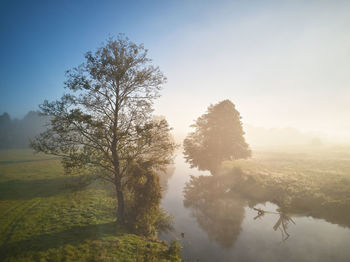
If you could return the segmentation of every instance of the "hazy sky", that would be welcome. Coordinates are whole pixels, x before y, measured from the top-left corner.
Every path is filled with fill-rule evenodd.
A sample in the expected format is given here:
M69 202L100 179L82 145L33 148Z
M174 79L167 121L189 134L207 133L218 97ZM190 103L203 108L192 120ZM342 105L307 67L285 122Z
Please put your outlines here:
M337 138L350 138L350 1L296 1L190 1L55 1L11 1L0 1L1 58L0 63L1 85L0 112L9 112L11 116L20 117L46 99L52 100L60 97L63 92L64 71L83 62L83 55L86 51L95 49L109 35L116 35L121 32L137 43L144 43L154 61L168 77L162 96L155 104L157 114L165 115L177 133L186 133L191 122L204 112L209 104L228 98L234 102L241 113L244 123L266 127L295 127L301 130L325 133Z

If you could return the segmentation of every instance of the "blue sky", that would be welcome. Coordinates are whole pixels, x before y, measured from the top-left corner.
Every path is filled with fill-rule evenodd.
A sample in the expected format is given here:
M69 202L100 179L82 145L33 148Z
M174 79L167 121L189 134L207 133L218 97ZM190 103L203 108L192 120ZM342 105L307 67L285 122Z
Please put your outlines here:
M1 45L1 59L0 70L2 76L0 82L2 94L1 98L0 111L8 111L12 116L20 117L28 110L37 108L37 105L45 99L55 99L62 94L62 84L64 80L64 71L83 62L83 55L86 51L96 48L109 35L116 35L121 32L126 34L136 42L145 41L156 41L166 28L152 22L155 16L161 16L173 9L171 5L164 5L164 1L160 1L150 4L145 1L136 2L98 1L11 1L1 1L1 11L0 20L2 40ZM169 29L179 23L175 21L169 23Z
M59 98L63 93L64 71L80 64L86 51L93 50L108 36L124 33L134 42L144 44L155 64L159 65L168 78L161 97L155 104L156 113L165 115L178 133L185 133L194 119L204 112L209 104L228 98L236 104L243 117L243 122L256 126L273 127L295 127L302 130L330 134L334 137L349 137L350 86L350 1L294 1L201 1L197 0L177 1L13 1L1 1L0 8L1 57L0 62L0 113L7 111L12 117L21 117L29 110L35 109L44 99L53 100Z

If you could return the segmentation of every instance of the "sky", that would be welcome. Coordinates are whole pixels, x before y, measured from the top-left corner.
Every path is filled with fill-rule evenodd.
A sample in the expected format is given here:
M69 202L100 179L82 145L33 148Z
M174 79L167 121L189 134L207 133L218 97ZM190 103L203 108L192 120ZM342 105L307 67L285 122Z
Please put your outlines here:
M302 131L326 135L340 141L350 140L350 1L295 0L287 1L213 1L200 0L120 1L14 1L0 0L0 77L0 114L7 111L12 117L21 118L30 110L36 110L45 99L52 100L58 99L63 93L64 71L84 62L84 53L97 48L108 37L123 33L136 43L143 43L149 50L149 55L167 76L168 81L161 93L162 97L155 102L155 113L166 116L175 133L186 134L195 119L206 111L207 107L224 99L231 99L241 114L243 123L258 127L273 128L293 127Z

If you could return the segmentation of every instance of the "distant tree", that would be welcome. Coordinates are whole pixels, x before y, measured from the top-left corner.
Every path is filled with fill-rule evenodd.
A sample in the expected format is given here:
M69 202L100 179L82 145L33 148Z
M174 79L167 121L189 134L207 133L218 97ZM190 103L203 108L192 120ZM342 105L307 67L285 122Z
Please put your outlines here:
M6 112L1 115L0 116L0 147L1 149L8 148L10 147L11 141L12 122L8 113L7 114Z
M42 116L37 112L33 111L29 111L24 117L23 119L11 119L9 114L5 113L0 116L0 149L21 148L28 148L30 140L40 133L44 131L48 122L47 118Z
M169 134L170 129L166 119L152 119L152 103L159 95L159 91L166 79L158 67L153 66L143 45L137 45L122 35L115 40L111 38L94 53L90 52L85 54L86 62L76 68L67 71L67 80L64 87L69 91L60 100L50 103L46 100L40 107L42 113L51 117L51 125L49 129L38 136L32 142L32 147L37 151L60 156L66 173L74 175L82 174L113 183L118 201L117 214L118 222L125 223L125 193L135 191L136 196L142 188L157 185L154 179L153 172L165 169L167 164L172 163L172 156L175 146ZM155 193L156 202L160 193Z
M225 100L215 105L209 106L207 113L198 118L195 123L191 127L195 128L194 132L189 134L184 141L184 153L186 161L191 164L191 167L196 167L200 170L209 170L213 175L217 173L219 167L222 161L227 160L234 160L244 158L251 156L251 152L244 138L244 132L242 128L241 118L239 112L235 109L235 105L230 100Z

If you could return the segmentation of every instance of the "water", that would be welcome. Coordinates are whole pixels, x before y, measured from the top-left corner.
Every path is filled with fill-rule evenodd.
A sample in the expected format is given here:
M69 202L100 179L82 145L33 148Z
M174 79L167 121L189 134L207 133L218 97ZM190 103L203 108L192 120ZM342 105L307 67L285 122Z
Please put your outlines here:
M319 261L350 261L350 232L349 228L330 223L324 220L300 215L292 215L281 220L281 215L275 210L279 207L269 202L256 205L254 207L275 213L266 213L262 216L257 218L258 212L247 206L246 202L241 199L226 199L216 200L208 206L202 201L193 206L185 208L183 190L186 182L190 181L190 176L210 175L206 172L200 172L195 169L190 169L180 154L175 161L175 172L168 181L168 188L161 204L175 219L175 232L165 235L160 235L160 239L171 240L176 238L183 245L182 256L187 261L193 261L197 259L201 261ZM276 225L277 221L284 222L286 226L284 231L282 223ZM183 231L184 237L180 236Z

